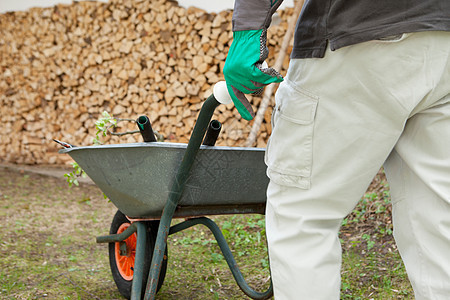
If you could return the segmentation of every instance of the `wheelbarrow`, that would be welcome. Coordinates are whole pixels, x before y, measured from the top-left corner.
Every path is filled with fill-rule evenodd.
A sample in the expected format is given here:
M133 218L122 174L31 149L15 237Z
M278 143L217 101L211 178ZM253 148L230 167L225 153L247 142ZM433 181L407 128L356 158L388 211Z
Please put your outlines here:
M134 299L153 299L164 281L167 265L167 236L199 224L207 226L212 232L240 289L249 297L255 299L267 299L273 296L272 283L266 292L258 292L249 287L238 267L230 249L218 225L214 221L204 216L210 215L255 213L264 214L268 181L264 159L264 149L214 146L214 134L205 134L211 123L217 130L217 123L210 122L215 109L221 103L231 103L224 81L214 85L214 92L203 104L188 144L155 142L150 126L144 126L145 120L140 125L142 136L150 142L78 147L68 147L59 151L72 157L118 209L111 224L110 235L97 237L97 243L109 243L109 256L112 275L120 292L124 297ZM185 218L182 222L171 226L172 218Z

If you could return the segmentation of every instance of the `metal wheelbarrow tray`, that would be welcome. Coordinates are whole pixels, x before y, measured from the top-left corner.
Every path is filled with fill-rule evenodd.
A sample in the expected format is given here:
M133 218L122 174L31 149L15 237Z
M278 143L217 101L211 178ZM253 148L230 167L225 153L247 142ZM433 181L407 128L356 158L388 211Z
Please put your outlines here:
M164 279L167 265L167 236L198 224L206 225L213 233L233 275L241 290L248 296L254 299L267 299L273 296L272 282L266 292L258 292L251 289L245 281L234 259L231 251L217 224L204 215L248 213L264 213L268 180L264 160L264 150L256 148L202 146L202 142L206 141L205 133L215 109L221 103L231 102L223 81L214 87L214 93L204 102L188 144L154 142L67 148L59 151L70 155L83 169L119 210L114 217L111 226L110 235L97 237L98 243L109 243L110 264L113 277L119 290L126 298L137 299L154 299ZM183 222L170 226L174 216L187 218ZM154 136L149 124L151 134L141 132L144 136Z
M159 219L168 198L170 190L186 150L187 144L154 142L95 146L71 148L61 151L70 155L114 204L119 210L132 219ZM265 170L263 149L213 146L201 146L197 155L176 210L173 217L188 217L204 215L248 213L264 213L266 198L265 191L268 181Z

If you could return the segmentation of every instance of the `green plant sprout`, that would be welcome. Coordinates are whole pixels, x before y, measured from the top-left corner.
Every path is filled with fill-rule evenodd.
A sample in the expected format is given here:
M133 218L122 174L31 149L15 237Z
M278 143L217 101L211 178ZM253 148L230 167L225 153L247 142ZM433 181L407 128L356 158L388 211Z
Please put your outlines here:
M106 137L108 134L111 135L121 136L131 134L135 134L141 132L138 130L122 132L113 132L112 129L117 127L119 122L127 121L130 122L135 122L135 120L126 118L116 118L110 115L107 111L103 111L100 118L95 122L95 126L97 130L94 138L93 139L93 145L102 145L101 136ZM66 180L69 184L69 187L75 186L79 186L78 178L82 177L83 179L87 176L83 169L79 165L79 164L75 162L71 164L73 168L72 172L65 174ZM154 131L157 141L161 142L164 141L164 137L156 131ZM104 195L105 199L107 197Z
M100 135L106 137L107 133L111 131L108 130L112 127L117 127L118 121L118 119L111 116L107 111L103 111L102 116L95 123L95 124L97 131L95 136L93 140L93 144L96 145L103 144L100 140Z
M117 127L119 122L127 121L128 122L136 122L136 120L127 118L117 118L113 117L106 111L104 111L99 119L95 123L97 131L94 140L93 138L93 144L96 145L104 144L100 140L100 136L106 137L108 135L124 136L124 135L140 133L139 130L128 131L122 132L114 132L110 129ZM164 137L158 132L154 130L154 133L158 142L164 142Z
M66 177L66 181L68 182L70 188L71 187L74 186L72 185L79 186L78 178L80 177L84 178L87 176L86 174L79 165L78 163L74 162L72 164L73 169L72 172L63 175Z

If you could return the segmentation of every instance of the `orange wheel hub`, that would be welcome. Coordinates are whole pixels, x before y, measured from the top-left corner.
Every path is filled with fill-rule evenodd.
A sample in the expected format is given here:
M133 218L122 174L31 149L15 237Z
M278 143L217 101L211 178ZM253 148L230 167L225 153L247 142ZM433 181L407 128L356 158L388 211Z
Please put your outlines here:
M125 243L127 250L125 254L124 251L121 251L121 243L116 241L115 245L115 254L116 264L120 274L125 280L131 281L133 278L136 249L137 240L136 233L134 233L122 243ZM124 223L118 228L117 234L120 234L125 230L131 225L128 223Z

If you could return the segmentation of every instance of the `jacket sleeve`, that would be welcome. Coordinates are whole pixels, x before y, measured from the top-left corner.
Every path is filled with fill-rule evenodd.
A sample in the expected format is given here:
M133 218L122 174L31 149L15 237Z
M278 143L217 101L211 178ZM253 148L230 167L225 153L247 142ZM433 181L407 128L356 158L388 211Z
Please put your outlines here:
M235 0L234 10L232 19L233 31L253 30L266 29L270 26L272 16L284 0Z

